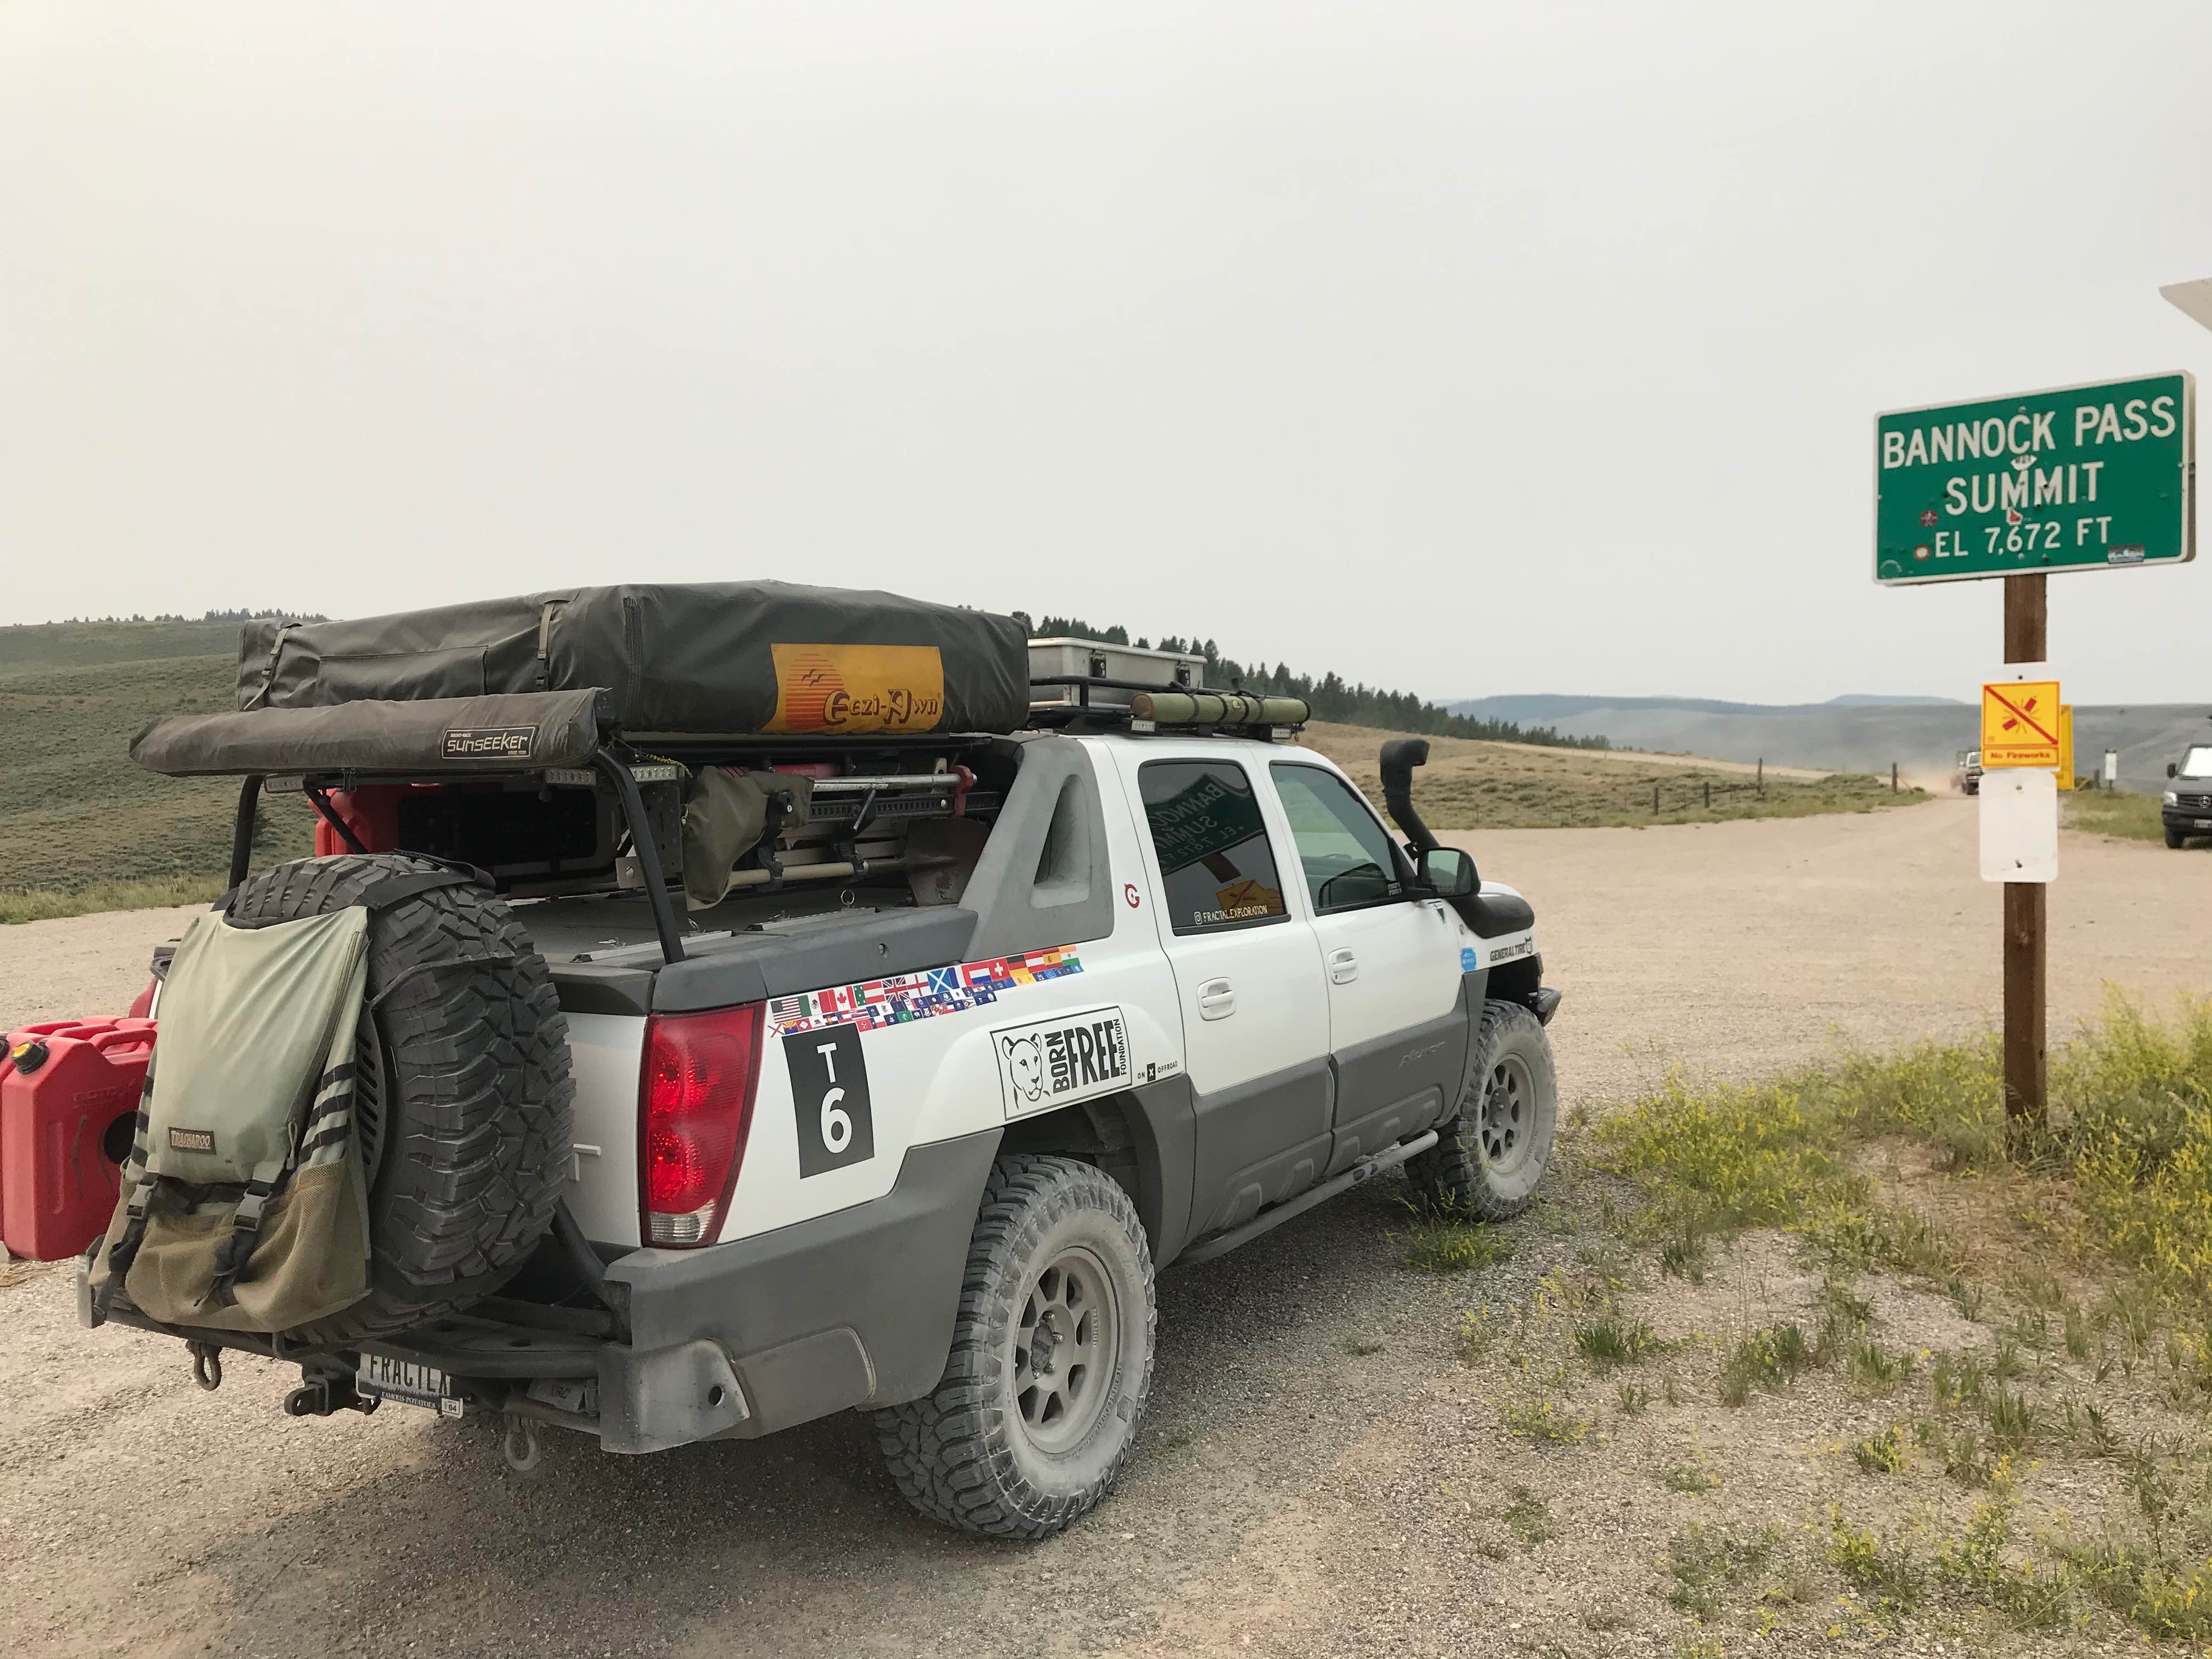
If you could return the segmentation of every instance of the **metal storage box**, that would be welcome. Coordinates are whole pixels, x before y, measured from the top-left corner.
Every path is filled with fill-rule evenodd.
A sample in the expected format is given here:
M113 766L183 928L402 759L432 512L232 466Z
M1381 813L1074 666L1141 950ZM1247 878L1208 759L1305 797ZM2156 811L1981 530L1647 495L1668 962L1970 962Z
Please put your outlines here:
M1204 684L1205 660L1203 655L1163 651L1075 638L1030 639L1028 647L1030 679L1070 677L1133 682L1152 689L1198 689ZM1081 687L1031 684L1031 704L1073 703L1080 701ZM1126 706L1133 693L1127 689L1091 687L1088 700L1094 706Z

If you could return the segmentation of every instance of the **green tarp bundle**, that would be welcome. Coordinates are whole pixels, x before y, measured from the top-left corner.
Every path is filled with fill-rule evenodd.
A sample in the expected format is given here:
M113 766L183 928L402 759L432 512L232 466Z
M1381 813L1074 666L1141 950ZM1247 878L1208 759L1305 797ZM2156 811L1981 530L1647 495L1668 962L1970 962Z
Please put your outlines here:
M806 775L708 766L696 775L683 813L683 873L690 909L708 908L720 902L729 891L735 861L761 843L769 833L772 801L781 794L787 803L778 819L779 829L805 823L809 814L814 780Z

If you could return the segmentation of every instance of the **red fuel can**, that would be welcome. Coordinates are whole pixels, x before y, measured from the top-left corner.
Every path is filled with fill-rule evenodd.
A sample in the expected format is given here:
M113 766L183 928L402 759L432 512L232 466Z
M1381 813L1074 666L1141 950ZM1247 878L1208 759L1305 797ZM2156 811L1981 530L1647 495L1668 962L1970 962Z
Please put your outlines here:
M332 810L352 830L367 852L376 853L394 850L398 847L398 802L410 787L398 785L368 785L350 791L333 790L326 796ZM328 821L318 814L315 823L314 854L319 858L349 854L354 849Z
M126 1017L35 1024L9 1034L6 1060L0 1062L0 1237L14 1255L46 1261L80 1254L107 1225L117 1201L121 1165L130 1153L137 1106L155 1035L155 1021Z

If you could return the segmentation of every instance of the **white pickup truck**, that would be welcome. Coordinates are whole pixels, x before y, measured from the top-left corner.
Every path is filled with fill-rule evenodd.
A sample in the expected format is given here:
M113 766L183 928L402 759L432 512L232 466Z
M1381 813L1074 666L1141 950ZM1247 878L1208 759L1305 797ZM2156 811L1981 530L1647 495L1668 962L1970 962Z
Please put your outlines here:
M492 973L525 975L506 1014L471 1001L471 1030L508 1018L515 1064L544 1073L527 1133L495 1133L439 1176L437 1059L435 973L409 1015L401 969L371 967L394 985L362 1048L386 1103L365 1114L378 1232L427 1279L440 1206L548 1173L544 1222L452 1272L442 1298L401 1298L365 1322L259 1338L153 1325L122 1300L85 1313L183 1334L202 1357L236 1346L301 1362L300 1415L403 1401L458 1416L506 1414L511 1458L534 1459L538 1424L581 1430L617 1453L768 1434L840 1410L871 1410L894 1480L924 1513L979 1534L1038 1537L1068 1524L1110 1488L1141 1422L1153 1363L1156 1270L1214 1255L1398 1164L1427 1201L1496 1221L1526 1206L1552 1151L1557 1090L1545 1029L1559 995L1544 987L1529 906L1423 829L1407 793L1424 741L1386 744L1382 775L1403 845L1349 780L1255 699L1221 699L1214 718L1145 720L1126 708L1063 706L1026 732L903 744L821 743L757 775L807 781L806 815L769 833L724 902L673 918L650 794L678 772L664 750L599 750L592 769L511 771L467 799L548 803L567 790L632 834L600 891L564 892L510 845L495 896L448 887L414 900L422 916L507 943ZM401 784L385 829L373 787L295 778L351 848L252 878L241 896L408 860L437 837L439 786Z

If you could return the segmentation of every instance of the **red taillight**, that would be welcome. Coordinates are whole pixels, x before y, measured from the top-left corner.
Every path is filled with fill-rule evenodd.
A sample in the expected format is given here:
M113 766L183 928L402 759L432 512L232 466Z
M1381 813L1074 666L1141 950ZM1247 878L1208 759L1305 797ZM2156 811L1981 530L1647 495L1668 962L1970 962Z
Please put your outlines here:
M756 1005L690 1014L655 1016L648 1019L641 1086L640 1168L644 1229L647 1243L667 1247L710 1243L733 1189L748 1138L760 1064L763 1008Z

